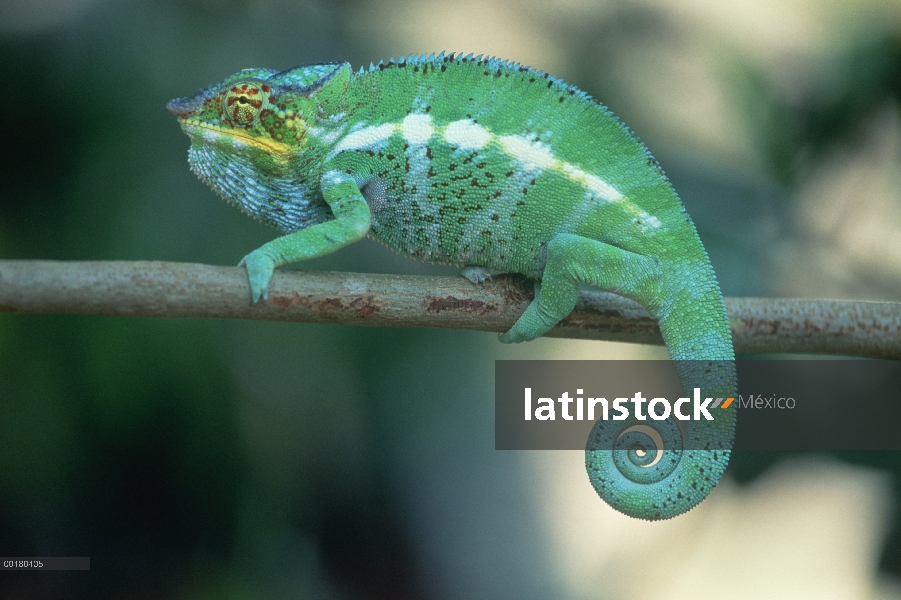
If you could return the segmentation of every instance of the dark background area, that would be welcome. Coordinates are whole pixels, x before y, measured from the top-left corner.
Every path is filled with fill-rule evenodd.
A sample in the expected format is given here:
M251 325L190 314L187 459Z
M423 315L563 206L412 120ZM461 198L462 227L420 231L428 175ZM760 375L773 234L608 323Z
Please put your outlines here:
M6 259L161 260L230 265L277 234L223 203L187 170L187 140L164 105L247 67L286 68L301 64L347 60L355 67L402 54L447 50L494 54L550 71L602 100L641 136L664 167L694 218L726 295L831 297L897 301L901 295L901 114L901 12L863 1L839 14L788 1L777 15L740 1L726 14L693 3L489 2L474 3L244 0L15 2L0 5L0 256ZM475 598L620 597L629 592L613 562L567 564L556 522L616 524L645 536L671 530L682 545L708 552L703 526L625 522L595 498L589 513L556 498L534 463L550 459L493 450L493 360L502 358L646 358L664 355L632 346L545 341L507 349L488 333L414 330L375 330L303 324L53 316L0 315L0 556L91 556L91 572L0 573L0 598L82 598ZM842 473L873 475L874 510L858 509L865 557L850 588L897 594L901 567L901 522L897 508L901 462L896 452L845 452L821 459ZM736 509L775 465L805 465L797 453L735 453L724 492L692 512ZM363 272L454 273L453 269L415 263L368 240L302 267ZM740 558L741 548L753 544L738 532L719 551L741 571L768 573L766 559ZM806 517L824 525L842 517L825 502L804 507ZM761 517L760 528L796 522L787 502ZM788 589L821 589L796 572L771 581ZM853 563L847 540L824 553L838 563Z

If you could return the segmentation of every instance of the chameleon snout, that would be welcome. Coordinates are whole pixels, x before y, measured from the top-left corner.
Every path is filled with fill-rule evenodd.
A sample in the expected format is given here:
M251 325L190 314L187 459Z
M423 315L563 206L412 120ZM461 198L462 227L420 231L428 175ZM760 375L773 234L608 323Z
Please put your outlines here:
M190 116L198 106L198 102L193 98L176 98L167 103L166 107L169 112L179 117L184 118Z

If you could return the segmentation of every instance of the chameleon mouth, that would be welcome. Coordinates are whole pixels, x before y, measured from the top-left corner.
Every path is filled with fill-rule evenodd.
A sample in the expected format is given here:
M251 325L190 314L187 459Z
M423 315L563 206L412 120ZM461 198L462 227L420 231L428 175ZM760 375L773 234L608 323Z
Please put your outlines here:
M221 127L217 125L211 125L195 119L179 117L177 122L189 136L198 135L210 141L209 136L228 138L256 147L268 153L282 154L287 152L289 148L288 144L265 138L255 137L241 130Z

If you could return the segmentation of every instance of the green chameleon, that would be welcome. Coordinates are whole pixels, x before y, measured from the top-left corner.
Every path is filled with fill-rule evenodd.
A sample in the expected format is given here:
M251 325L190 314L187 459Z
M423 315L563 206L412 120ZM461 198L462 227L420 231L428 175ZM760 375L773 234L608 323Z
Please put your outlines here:
M190 97L171 101L167 106L191 140L189 159L192 170L222 196L251 215L286 232L244 257L253 302L267 299L269 279L277 266L328 254L368 235L413 258L464 266L461 274L477 285L495 272L519 273L540 280L532 303L500 341L508 344L541 337L573 310L581 282L639 301L658 321L683 389L701 388L706 396L735 396L736 384L731 336L718 283L692 222L657 162L626 126L587 94L545 73L499 59L443 54L395 59L354 73L348 63L309 65L285 71L246 69ZM666 519L685 512L701 501L718 481L729 459L735 424L735 407L710 422L689 420L684 435L673 421L598 421L586 447L586 469L597 492L616 509L641 519ZM659 439L640 428L648 424L658 428Z

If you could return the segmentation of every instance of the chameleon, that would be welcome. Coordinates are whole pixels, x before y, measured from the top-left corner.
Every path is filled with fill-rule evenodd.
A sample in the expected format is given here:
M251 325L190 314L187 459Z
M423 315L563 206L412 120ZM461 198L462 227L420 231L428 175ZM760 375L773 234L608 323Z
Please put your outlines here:
M228 201L285 233L244 256L252 302L265 301L275 267L324 255L368 236L411 258L462 266L461 274L476 285L497 273L517 273L536 279L534 299L499 341L513 344L541 337L574 309L580 283L637 300L657 321L683 390L702 389L705 396L735 396L736 382L731 335L719 286L696 229L660 165L627 126L586 93L542 71L497 58L445 53L395 58L354 72L347 62L306 65L287 70L245 69L189 97L174 99L166 105L190 139L189 164L194 173ZM586 468L591 482L604 501L627 515L648 520L667 519L688 511L707 496L728 464L734 435L735 407L718 412L714 422L688 421L684 435L673 420L597 422L586 446ZM659 428L659 436L651 435L638 424Z

